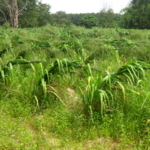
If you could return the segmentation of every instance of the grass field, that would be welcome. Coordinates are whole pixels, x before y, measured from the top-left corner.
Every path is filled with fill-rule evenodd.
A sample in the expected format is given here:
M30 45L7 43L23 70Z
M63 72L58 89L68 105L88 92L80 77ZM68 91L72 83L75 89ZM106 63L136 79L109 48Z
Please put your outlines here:
M41 28L17 29L8 29L0 28L0 123L0 149L5 150L30 150L45 150L58 149L67 150L110 149L130 150L149 149L150 141L150 51L150 30L144 30L106 29L100 28L84 29L86 28L72 26L68 28L59 28L48 25Z

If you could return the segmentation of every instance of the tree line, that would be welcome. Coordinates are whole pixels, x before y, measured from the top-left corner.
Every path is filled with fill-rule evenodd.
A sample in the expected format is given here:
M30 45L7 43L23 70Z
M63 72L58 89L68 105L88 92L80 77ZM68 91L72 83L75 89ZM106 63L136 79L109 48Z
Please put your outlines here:
M150 23L149 25L150 17L150 0L132 0L129 5L129 6L123 9L121 13L114 13L112 9L111 8L107 9L105 8L100 11L101 12L95 13L88 13L72 14L68 14L63 11L59 11L53 14L50 12L51 8L52 7L48 4L43 3L38 0L0 0L0 25L7 26L5 27L10 26L16 28L39 27L43 26L47 24L51 24L56 26L67 27L73 25L80 26L84 26L88 28L95 27L111 28L114 27L128 28L149 29L150 27Z
M90 28L95 26L99 27L98 26L106 28L116 27L120 27L121 17L123 15L114 13L112 9L107 9L109 10L104 9L97 13L89 13L71 14L67 14L63 11L59 11L54 14L52 14L53 22L53 24L60 26L67 26L73 24L77 26L84 26L88 28Z
M51 23L50 5L43 3L37 0L0 0L0 25L4 25L9 26L16 28L21 27L21 28L30 27L38 27L43 26L49 23Z

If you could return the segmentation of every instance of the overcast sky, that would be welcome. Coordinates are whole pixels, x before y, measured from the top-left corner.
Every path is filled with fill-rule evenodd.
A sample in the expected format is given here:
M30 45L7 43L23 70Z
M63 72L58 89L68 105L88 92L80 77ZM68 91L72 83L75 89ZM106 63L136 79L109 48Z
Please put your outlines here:
M103 8L111 8L113 9L115 13L119 13L121 9L125 8L129 3L132 0L40 0L44 3L50 4L51 6L51 12L54 13L58 11L65 11L67 13L88 13L93 12L97 13L98 12Z

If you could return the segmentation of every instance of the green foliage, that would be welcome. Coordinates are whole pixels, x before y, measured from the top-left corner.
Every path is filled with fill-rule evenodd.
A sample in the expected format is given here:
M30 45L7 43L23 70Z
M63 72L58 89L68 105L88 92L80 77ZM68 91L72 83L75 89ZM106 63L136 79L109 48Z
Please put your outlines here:
M60 27L68 27L72 25L71 21L67 18L67 14L63 11L60 11L56 12L56 13L52 15L53 19L53 25Z
M99 22L95 25L97 26L100 25L102 27L107 27L105 28L114 27L120 27L121 19L122 15L120 14L118 14L114 13L112 9L107 10L103 9L101 12L97 13L88 13L72 14L67 14L67 13L63 11L59 11L54 14L51 14L51 15L53 19L53 25L62 26L61 24L63 23L61 23L64 19L66 23L67 22L71 22L70 23L75 25L77 26L81 26L81 19L85 16L94 16L96 19L97 17L96 22ZM69 26L71 25L67 23L66 25Z
M16 29L9 28L5 31L3 27L0 28L0 114L0 149L31 149L35 150L48 149L138 149L148 148L149 144L150 125L149 116L150 96L149 92L150 86L150 57L149 50L150 34L148 30L135 30L94 28L88 29L81 27L70 26L69 28L65 28L48 25L41 28Z
M94 77L90 77L89 76L87 89L88 89L87 93L84 95L83 96L84 108L85 114L86 114L92 118L94 118L95 113L97 114L99 113L102 118L104 114L109 112L110 110L112 111L116 109L114 106L115 105L116 107L117 103L116 101L115 103L115 95L113 95L113 91L115 90L115 91L119 89L122 93L122 99L124 102L125 98L126 92L125 93L124 80L132 84L138 81L139 79L139 72L140 72L144 73L143 69L149 69L149 66L142 65L137 63L130 63L119 68L116 72L111 74L108 71L107 74L104 78L101 73L95 80ZM128 81L127 81L123 78L127 78Z
M91 15L85 15L85 16L81 18L80 23L81 25L87 27L85 28L90 28L98 26L98 22L97 18Z
M3 25L3 26L5 29L10 28L10 23L9 22L5 22Z
M53 25L60 27L68 27L72 25L72 23L70 22L71 21L64 18L61 18L56 21L55 22Z
M46 69L46 72L42 78L44 78L44 81L47 82L50 80L50 76L59 75L57 74L61 75L61 73L64 73L71 72L71 70L75 70L73 69L81 67L81 64L79 62L75 61L73 61L65 59L60 60L56 59L58 60L55 60L53 64L48 68L50 69Z
M52 20L50 13L50 5L43 3L40 2L36 0L32 0L28 1L28 4L22 13L19 17L19 27L23 27L21 28L28 27L37 27L44 26L51 22ZM10 17L8 12L7 7L4 7L4 1L2 0L0 0L1 5L0 8L3 11L0 11L0 17L1 19L0 24L4 24L5 22L9 22L10 24ZM25 1L23 0L17 0L19 10L25 5Z
M114 20L114 14L112 9L109 9L107 10L104 9L100 11L99 15L98 19L99 17L99 24L100 26L105 28L109 28L113 27L113 23L112 23Z
M149 15L150 9L150 4L149 0L132 0L129 6L122 11L124 11L123 20L123 27L128 28L144 29L148 29L150 28L149 21L148 21L150 18L149 19L150 13Z
M27 8L23 13L24 14L20 16L19 21L19 26L23 28L24 27L39 27L44 26L51 22L50 7L50 5L39 2L36 2L36 0L33 0L28 3Z

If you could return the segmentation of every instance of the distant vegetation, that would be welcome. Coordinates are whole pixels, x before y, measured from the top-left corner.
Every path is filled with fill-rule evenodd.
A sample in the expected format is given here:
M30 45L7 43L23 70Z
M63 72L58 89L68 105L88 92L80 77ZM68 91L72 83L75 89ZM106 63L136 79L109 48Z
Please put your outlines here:
M123 20L123 27L127 28L142 29L150 29L150 23L149 25L150 17L150 1L148 0L132 0L130 4L127 8L123 9L123 13L124 13L122 20Z
M6 27L10 26L15 28L40 27L49 24L61 27L67 27L71 25L90 27L87 24L85 17L90 16L94 18L96 18L92 21L93 26L97 27L110 28L128 28L145 29L149 29L150 27L149 22L150 18L149 17L150 2L147 0L132 0L129 6L125 8L120 12L122 13L114 13L112 9L110 8L104 8L97 13L93 13L71 14L67 14L63 11L59 11L54 14L50 14L51 8L51 6L47 4L41 2L37 0L12 0L7 2L7 0L0 0L0 25L4 25ZM88 22L90 24L92 23Z

